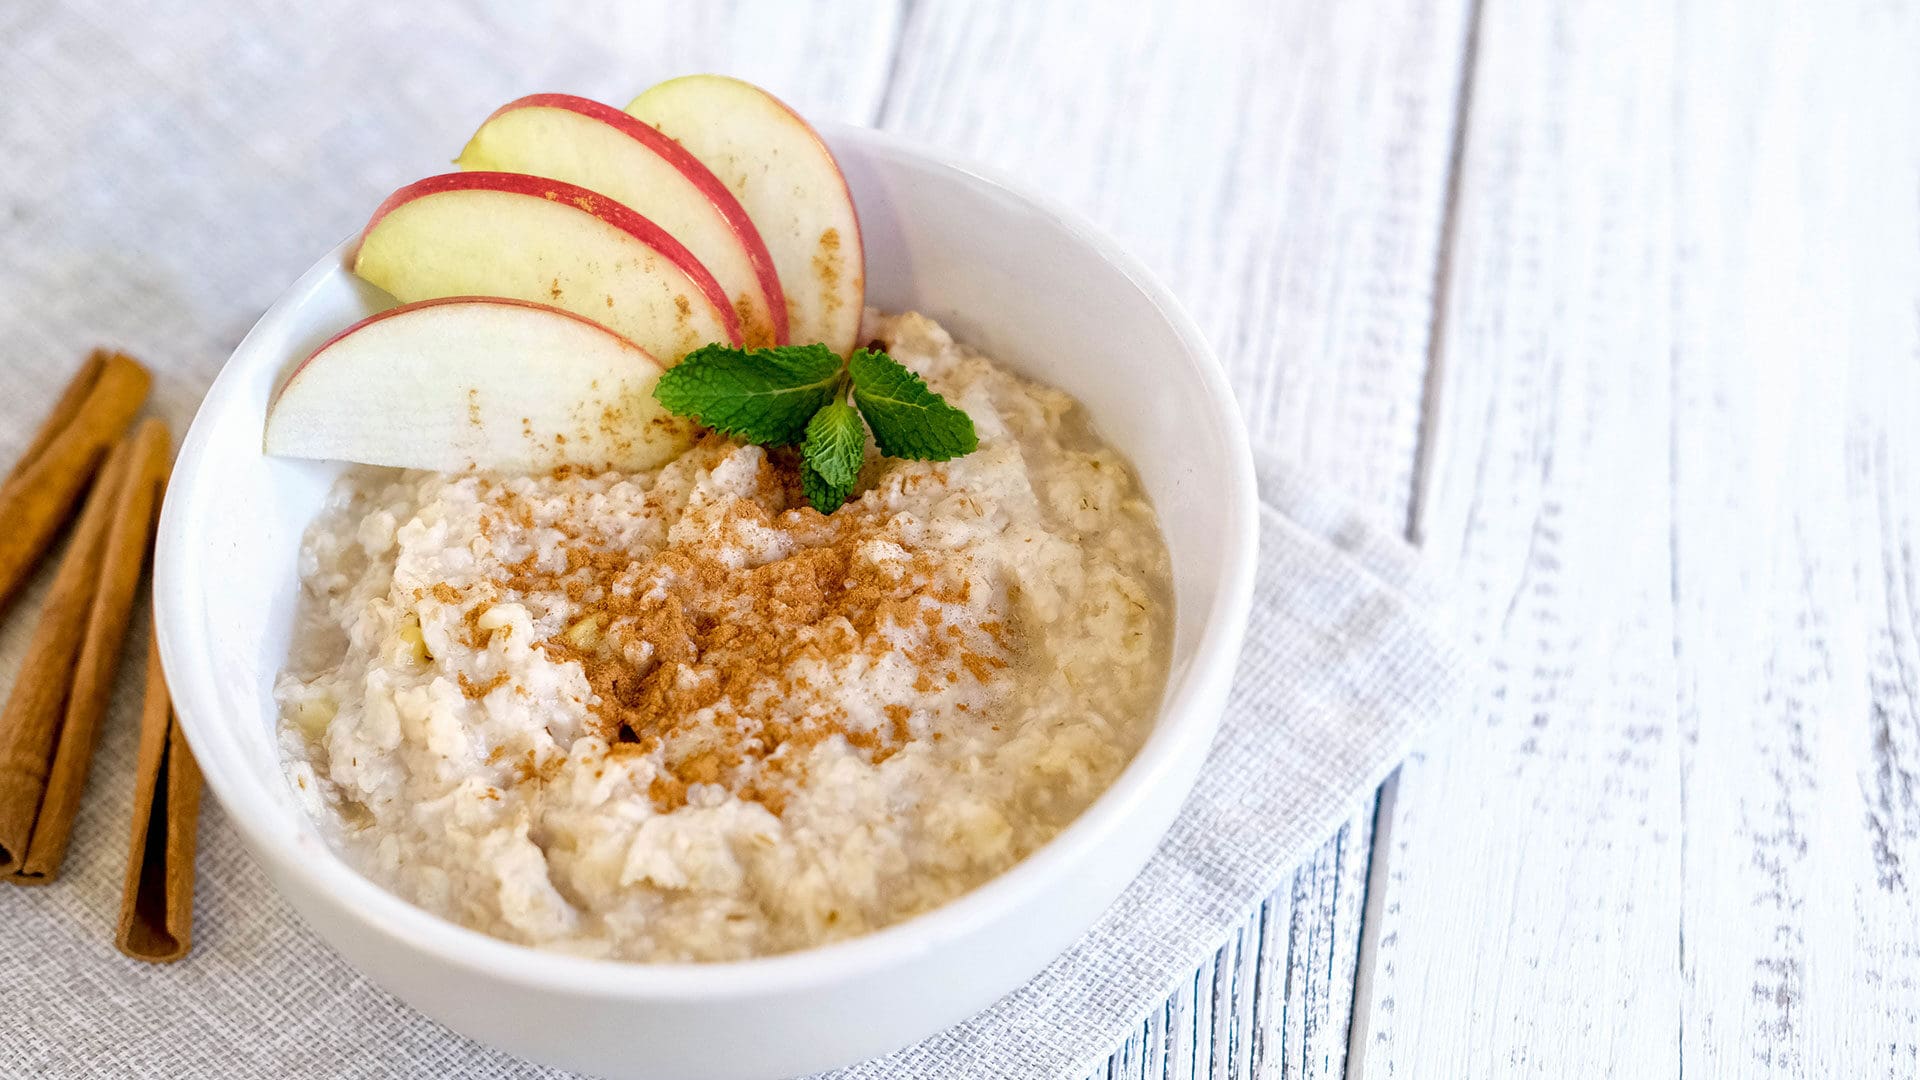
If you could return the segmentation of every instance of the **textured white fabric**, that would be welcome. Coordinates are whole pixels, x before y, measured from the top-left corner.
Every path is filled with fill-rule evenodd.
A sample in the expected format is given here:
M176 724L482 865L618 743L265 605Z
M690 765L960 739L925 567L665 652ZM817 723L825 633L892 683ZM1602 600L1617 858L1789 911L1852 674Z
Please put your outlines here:
M10 461L87 347L124 346L156 368L155 407L182 431L202 390L257 313L318 254L351 230L385 190L435 168L448 155L429 152L494 104L532 87L614 96L633 83L634 60L581 35L565 68L505 49L499 27L440 32L447 49L396 50L393 41L427 29L410 21L414 5L370 4L348 21L329 5L283 6L274 20L237 21L190 4L149 25L129 25L108 2L94 7L0 6L0 359L0 462ZM1369 528L1307 478L1270 461L1262 464L1262 565L1248 643L1223 729L1196 794L1149 868L1076 948L975 1020L845 1076L1056 1076L1082 1072L1103 1057L1387 774L1421 724L1456 711L1462 665L1427 616L1435 600L1406 548ZM499 1077L552 1075L449 1033L361 979L313 936L271 891L211 798L202 823L195 954L180 965L156 969L121 958L111 946L129 812L139 678L127 672L105 731L63 879L47 889L0 888L0 1076ZM45 578L0 629L0 686L12 680ZM648 56L667 71L699 65L700 57ZM130 668L145 654L143 630L127 646Z

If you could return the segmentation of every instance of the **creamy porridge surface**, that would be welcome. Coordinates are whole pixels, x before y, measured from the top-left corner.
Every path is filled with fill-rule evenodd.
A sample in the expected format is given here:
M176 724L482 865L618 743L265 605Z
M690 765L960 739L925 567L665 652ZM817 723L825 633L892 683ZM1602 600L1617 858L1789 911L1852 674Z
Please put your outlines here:
M945 464L880 458L870 446L857 498L829 517L804 506L788 455L710 437L658 472L507 477L356 469L343 479L301 550L304 597L292 661L278 684L285 764L297 795L356 866L412 902L500 938L566 951L639 960L717 960L784 952L869 931L938 905L1002 872L1057 833L1108 786L1145 737L1165 682L1172 617L1168 557L1151 509L1125 461L1096 438L1070 396L1006 373L919 315L870 316L866 332L975 420L980 449Z

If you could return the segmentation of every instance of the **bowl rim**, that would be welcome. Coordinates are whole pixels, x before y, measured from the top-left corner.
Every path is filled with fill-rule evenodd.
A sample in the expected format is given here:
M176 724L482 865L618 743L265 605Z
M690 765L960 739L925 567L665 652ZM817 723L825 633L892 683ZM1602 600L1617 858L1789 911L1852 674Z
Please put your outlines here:
M1203 417L1226 442L1228 474L1220 478L1227 555L1214 571L1218 602L1200 630L1192 661L1183 672L1173 672L1148 737L1112 784L1056 836L1004 872L934 909L857 937L780 954L729 961L658 963L577 956L498 939L418 907L357 872L330 846L303 844L265 819L293 808L268 788L255 771L224 754L202 755L204 776L251 851L316 894L330 896L364 924L458 969L533 989L610 996L637 1002L745 999L839 983L928 954L986 927L1052 889L1101 838L1125 826L1179 762L1190 740L1212 741L1220 711L1206 704L1210 687L1230 685L1250 607L1258 541L1256 488L1249 439L1224 370L1195 321L1150 270L1097 225L1050 197L1034 194L998 171L890 132L845 124L822 124L831 146L855 146L866 155L941 167L1032 207L1121 273L1173 330L1212 415ZM348 239L312 266L269 307L223 365L184 440L161 519L155 567L155 624L181 722L189 740L226 723L212 687L218 679L205 649L188 649L175 626L196 609L205 569L195 567L188 535L196 478L179 476L181 465L197 462L210 435L205 413L239 391L236 360L255 364L253 343L292 319L322 282L338 271ZM243 812L264 802L272 815Z

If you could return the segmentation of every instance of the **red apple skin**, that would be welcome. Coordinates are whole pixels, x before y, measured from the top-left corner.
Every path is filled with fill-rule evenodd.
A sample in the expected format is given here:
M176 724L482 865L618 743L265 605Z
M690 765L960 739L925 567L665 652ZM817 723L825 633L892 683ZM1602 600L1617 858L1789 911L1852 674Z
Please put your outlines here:
M858 282L850 330L828 344L844 355L856 346L865 292L865 268L864 243L859 216L844 175L826 142L795 108L763 88L731 76L691 75L667 80L636 97L627 108L632 116L653 90L684 80L697 79L720 79L752 90L792 118L796 125L809 135L827 161L831 162L848 206L855 208L851 216L851 246L842 238L838 251L816 250L814 266L828 265L835 268L834 273L851 274Z
M486 296L454 296L437 298L399 305L364 317L326 339L305 356L281 382L269 402L269 411L286 389L313 360L335 344L370 325L426 308L459 304L485 303L541 310L556 314L599 330L617 339L625 346L652 359L655 365L665 369L658 360L641 347L611 330L580 315L552 306L514 298Z
M802 114L782 99L762 89L762 93L775 104L787 113L810 134L828 160L834 162L835 171L848 204L854 205L851 189L846 183L843 171L838 168L837 160L824 140ZM864 239L857 210L852 216L853 237L850 250L857 256L856 271L863 279L861 291L864 295L864 276L865 270ZM856 315L856 333L859 319Z
M725 291L695 256L665 230L627 206L578 185L515 173L475 171L441 174L416 181L397 190L381 203L365 226L348 257L349 267L358 262L361 244L387 214L415 200L447 192L464 191L493 191L563 202L625 232L657 251L686 275L694 287L719 313L732 345L744 344L738 315Z
M560 93L542 93L524 96L496 109L487 120L521 108L550 108L570 111L604 123L641 143L681 172L708 200L729 225L745 249L768 303L776 344L789 344L789 325L785 297L769 251L759 231L735 196L711 171L680 144L627 113L591 99Z
M513 309L562 318L616 349L627 367L616 378L640 377L648 386L667 369L656 357L632 341L587 317L548 304L497 296L449 296L403 304L366 317L332 335L300 360L280 383L268 403L265 440L269 453L364 462L407 468L467 469L480 468L521 471L529 466L476 455L461 465L401 460L384 456L365 457L273 449L274 429L281 407L291 392L313 379L323 358L336 354L340 347L376 325L439 308ZM531 467L534 472L568 464L635 471L658 467L691 445L698 430L692 422L673 417L652 401L650 391L641 390L647 416L633 414L631 405L620 405L620 415L632 418L632 429L626 433L610 432L599 412L584 427L578 412L561 422L580 432L571 442L550 431L551 415L529 427L524 417L518 423L527 440L543 447ZM476 399L468 396L466 407L471 418ZM623 390L608 401L629 401ZM503 432L516 427L509 421L494 429ZM539 432L548 432L549 441L542 443ZM546 386L559 385L547 377ZM588 384L598 390L600 382Z

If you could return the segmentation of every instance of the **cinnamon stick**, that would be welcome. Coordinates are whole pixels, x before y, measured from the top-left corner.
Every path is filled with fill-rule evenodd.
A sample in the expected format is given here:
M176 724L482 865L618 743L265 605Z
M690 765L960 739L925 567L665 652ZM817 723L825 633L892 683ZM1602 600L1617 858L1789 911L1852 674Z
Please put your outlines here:
M159 963L181 959L191 948L192 904L200 775L173 712L159 657L157 635L153 635L147 659L146 688L130 844L116 941L120 951L134 958Z
M117 496L131 456L130 442L115 448L86 502L78 528L60 564L4 710L0 712L0 875L12 876L21 866L44 793L75 663L83 639Z
M60 434L78 413L84 401L104 370L106 351L96 349L82 364L34 436L2 483L11 482L32 462L40 456L51 442Z
M12 879L18 884L41 884L55 879L64 857L94 751L97 729L109 702L132 607L153 533L159 496L170 460L171 438L164 420L148 419L131 438L131 455L114 494L114 515L104 543L99 576L89 611L41 804L26 851Z
M0 612L4 612L76 504L86 484L117 440L122 436L147 395L151 380L144 366L118 353L95 353L66 391L24 455L0 487Z

